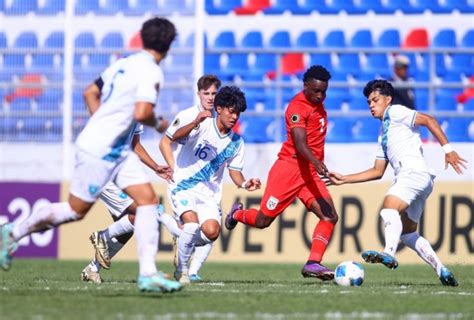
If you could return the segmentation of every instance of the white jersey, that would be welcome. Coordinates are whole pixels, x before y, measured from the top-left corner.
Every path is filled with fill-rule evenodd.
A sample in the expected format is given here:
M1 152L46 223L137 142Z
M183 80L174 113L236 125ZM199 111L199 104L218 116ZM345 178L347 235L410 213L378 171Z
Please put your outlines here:
M105 70L101 76L104 83L101 96L101 106L92 116L86 126L77 138L76 145L81 149L95 156L111 161L121 158L129 152L132 138L138 122L134 119L135 103L139 101L155 104L157 99L158 91L163 84L163 73L151 54L145 51L141 51L125 58L120 59Z
M395 172L395 176L399 173L401 169L410 169L432 173L433 172L428 166L423 156L423 150L419 132L419 128L415 126L417 112L402 105L391 105L385 111L382 122L383 125L381 138L379 138L379 147L376 158L388 160Z
M175 158L174 183L170 184L169 188L171 195L181 191L193 189L201 194L210 196L220 201L221 195L223 172L226 165L230 169L239 171L243 170L244 144L242 137L231 131L227 135L223 135L217 130L216 118L207 118L194 129L190 133Z

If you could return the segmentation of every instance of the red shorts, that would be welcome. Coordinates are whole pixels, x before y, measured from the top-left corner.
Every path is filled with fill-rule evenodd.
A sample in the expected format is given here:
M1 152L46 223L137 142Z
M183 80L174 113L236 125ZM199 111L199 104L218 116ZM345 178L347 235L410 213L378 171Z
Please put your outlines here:
M278 159L274 164L271 169L268 176L266 189L260 205L260 209L266 216L275 217L284 211L294 200L297 196L301 200L306 207L309 208L314 199L332 199L325 184L318 175L316 171L307 164L301 164Z

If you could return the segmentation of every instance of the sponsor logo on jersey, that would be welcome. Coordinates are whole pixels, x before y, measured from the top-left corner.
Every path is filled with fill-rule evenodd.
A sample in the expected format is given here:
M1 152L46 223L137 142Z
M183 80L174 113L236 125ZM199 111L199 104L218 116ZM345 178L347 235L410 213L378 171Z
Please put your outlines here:
M296 114L292 114L294 115L291 115L290 119L292 123L298 123L300 120L300 115Z
M271 195L266 204L267 209L272 210L274 210L278 204L279 202L279 200L272 196Z
M88 192L89 190L90 195L91 195L95 196L99 189L99 187L95 185L89 185Z

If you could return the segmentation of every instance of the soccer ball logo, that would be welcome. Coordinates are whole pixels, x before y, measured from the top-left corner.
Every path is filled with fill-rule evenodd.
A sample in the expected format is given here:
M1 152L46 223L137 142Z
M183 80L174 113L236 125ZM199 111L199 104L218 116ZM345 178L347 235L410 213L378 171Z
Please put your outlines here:
M361 264L353 261L346 261L341 263L336 267L335 274L335 281L338 285L347 286L359 286L363 283L364 279L364 270Z

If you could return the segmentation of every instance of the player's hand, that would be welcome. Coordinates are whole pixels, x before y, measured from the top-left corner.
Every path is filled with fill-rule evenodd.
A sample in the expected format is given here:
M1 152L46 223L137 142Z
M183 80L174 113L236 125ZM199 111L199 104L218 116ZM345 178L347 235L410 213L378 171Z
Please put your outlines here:
M345 183L344 178L344 176L338 173L334 172L329 172L327 176L328 177L328 181L324 181L326 182L326 185L341 185Z
M315 168L317 172L320 176L327 176L328 172L329 172L325 164L322 162L316 159Z
M207 118L213 117L211 111L205 110L199 113L194 121L194 122L196 125L202 122Z
M169 126L169 121L166 119L161 117L157 119L158 121L157 126L154 128L160 133L164 133L166 131Z
M248 191L253 191L257 190L261 188L261 182L259 178L252 178L248 180L247 179L246 185L245 183L244 189Z
M459 156L456 151L453 151L446 154L445 155L445 169L447 169L449 164L450 165L451 165L455 171L459 174L463 174L462 168L467 169L466 165L467 161Z
M155 172L158 176L164 179L168 182L173 182L173 170L171 167L167 166L163 166L157 165Z

